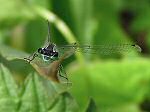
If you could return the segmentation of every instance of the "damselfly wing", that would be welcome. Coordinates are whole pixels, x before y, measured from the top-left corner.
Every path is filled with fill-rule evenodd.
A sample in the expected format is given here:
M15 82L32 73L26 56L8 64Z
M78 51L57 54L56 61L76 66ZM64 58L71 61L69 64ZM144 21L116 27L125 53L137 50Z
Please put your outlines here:
M69 49L73 49L71 50L74 51L74 52L71 52L70 55L74 53L75 52L79 52L90 54L98 54L105 55L109 55L117 53L128 53L132 51L136 51L141 52L141 48L138 45L134 44L112 44L96 45L79 45L75 43L74 44L68 45L57 46L58 51L63 52L63 53Z

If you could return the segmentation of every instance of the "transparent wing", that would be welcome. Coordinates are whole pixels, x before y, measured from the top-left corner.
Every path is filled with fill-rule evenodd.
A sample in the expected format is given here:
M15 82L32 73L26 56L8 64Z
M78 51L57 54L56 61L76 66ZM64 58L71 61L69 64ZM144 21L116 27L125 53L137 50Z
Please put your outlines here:
M56 50L57 49L59 53L59 57L64 56L62 55L66 54L64 58L67 58L74 54L76 50L76 46L75 48L76 44L77 43L72 43L74 44L66 45L62 45L56 46Z
M64 52L70 49L72 49L73 52L70 52L70 55L72 55L75 51L78 52L93 54L98 54L107 55L115 53L127 53L132 51L136 51L141 52L141 50L140 46L139 46L135 44L115 44L99 45L92 45L94 46L88 45L82 45L72 44L70 45L58 46L59 51Z

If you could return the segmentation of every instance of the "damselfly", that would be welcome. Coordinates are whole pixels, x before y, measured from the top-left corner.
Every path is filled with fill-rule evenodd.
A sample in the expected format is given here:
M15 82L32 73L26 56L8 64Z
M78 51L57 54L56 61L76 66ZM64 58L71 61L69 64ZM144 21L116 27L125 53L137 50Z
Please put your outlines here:
M92 45L94 46L88 45L80 45L76 43L68 45L59 45L57 46L56 44L52 43L50 35L50 25L48 21L48 35L46 43L44 46L44 47L39 48L37 51L27 58L23 58L30 63L35 63L33 64L39 67L43 69L42 70L36 69L40 72L44 74L49 78L59 82L59 80L58 76L62 77L67 80L68 80L67 76L64 69L63 68L62 64L61 64L63 60L67 58L76 52L88 53L93 54L97 53L105 55L116 53L122 53L129 52L135 50L141 52L141 48L138 45L134 44L117 44L99 45ZM63 76L62 74L62 70L64 74ZM43 72L40 71L44 70L43 71Z

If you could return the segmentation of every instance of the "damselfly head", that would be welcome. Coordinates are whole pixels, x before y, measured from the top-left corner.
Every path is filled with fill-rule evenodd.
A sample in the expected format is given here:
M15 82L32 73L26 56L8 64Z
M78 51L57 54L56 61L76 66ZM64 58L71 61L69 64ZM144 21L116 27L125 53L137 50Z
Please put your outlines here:
M43 54L44 52L42 48L39 48L38 51L38 53Z

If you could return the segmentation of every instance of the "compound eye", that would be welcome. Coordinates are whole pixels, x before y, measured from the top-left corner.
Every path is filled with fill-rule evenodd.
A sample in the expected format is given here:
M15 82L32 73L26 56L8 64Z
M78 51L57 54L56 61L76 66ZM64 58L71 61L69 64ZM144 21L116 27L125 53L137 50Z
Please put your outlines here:
M38 49L38 53L39 53L43 54L43 50L44 49L40 48Z
M53 51L53 52L57 52L56 44L55 46L54 44Z

